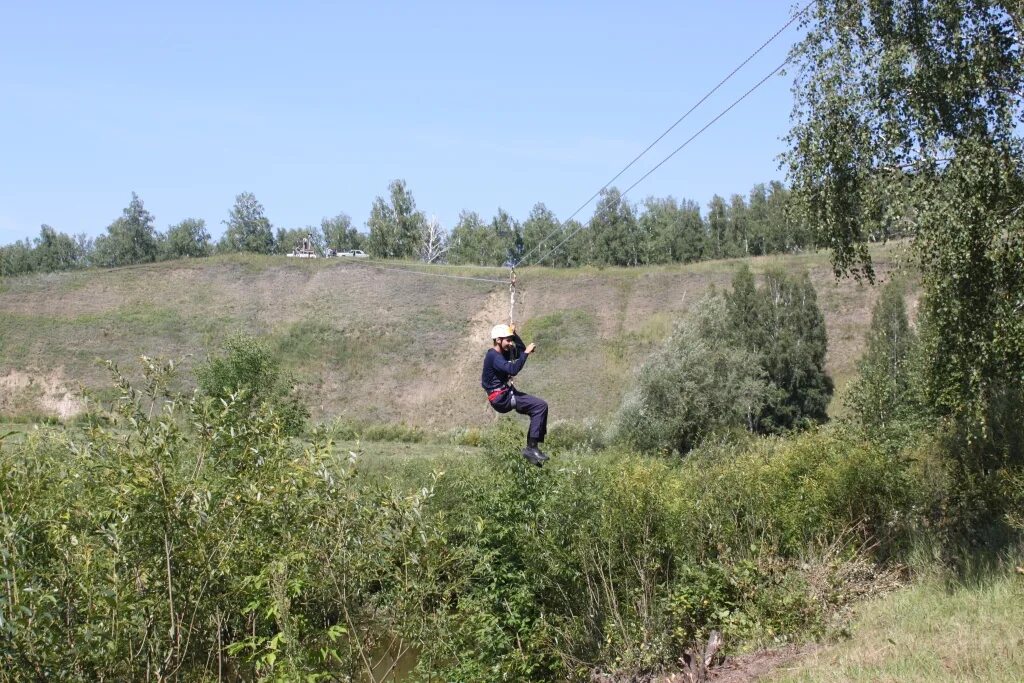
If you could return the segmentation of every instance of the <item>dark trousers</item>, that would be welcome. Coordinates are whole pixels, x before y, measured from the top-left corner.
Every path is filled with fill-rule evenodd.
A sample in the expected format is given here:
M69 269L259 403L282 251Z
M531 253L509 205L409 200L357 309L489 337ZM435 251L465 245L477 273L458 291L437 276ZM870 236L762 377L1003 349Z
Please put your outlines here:
M528 432L528 439L543 443L547 429L548 403L542 399L511 388L511 391L506 391L491 404L492 408L499 413L507 413L514 409L518 413L530 416L530 424ZM513 393L514 397L514 407L512 397Z

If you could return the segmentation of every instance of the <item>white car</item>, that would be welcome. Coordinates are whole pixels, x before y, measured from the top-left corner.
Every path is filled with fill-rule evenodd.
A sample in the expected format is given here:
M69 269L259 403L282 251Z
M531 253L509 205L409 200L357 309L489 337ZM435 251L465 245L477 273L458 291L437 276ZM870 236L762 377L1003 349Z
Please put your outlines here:
M364 251L357 249L353 250L340 251L338 255L342 257L347 257L366 258L369 256Z

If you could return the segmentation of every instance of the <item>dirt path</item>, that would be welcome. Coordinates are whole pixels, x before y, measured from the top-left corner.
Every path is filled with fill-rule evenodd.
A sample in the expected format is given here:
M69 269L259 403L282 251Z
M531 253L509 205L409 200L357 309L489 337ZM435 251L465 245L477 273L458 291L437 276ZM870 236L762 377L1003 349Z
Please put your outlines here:
M474 415L484 420L493 419L493 414L487 406L479 386L480 368L483 356L488 346L488 336L493 325L508 318L508 295L501 290L489 295L483 307L471 317L466 333L459 341L451 356L454 361L447 376L440 378L435 392L441 399L438 403L451 407L443 417L451 421L457 419L458 415Z
M762 680L768 675L788 667L812 652L816 649L817 645L792 645L779 649L761 651L727 659L722 666L712 670L709 680L715 683L747 683Z

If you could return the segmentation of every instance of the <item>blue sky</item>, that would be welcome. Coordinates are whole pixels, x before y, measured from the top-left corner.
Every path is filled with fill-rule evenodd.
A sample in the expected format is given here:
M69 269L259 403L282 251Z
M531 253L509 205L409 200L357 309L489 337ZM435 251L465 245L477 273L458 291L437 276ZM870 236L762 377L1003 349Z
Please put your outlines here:
M451 228L462 209L476 210L488 220L500 206L521 220L539 200L563 219L786 21L793 7L788 1L648 2L234 3L32 3L7 0L0 9L0 242L36 236L42 222L68 233L101 234L137 191L162 229L187 217L203 218L216 237L238 192L254 192L275 227L300 227L344 211L362 227L375 196L385 194L391 179L405 178L420 208ZM791 109L790 78L777 75L631 193L634 202L650 195L695 199L705 206L713 194L746 193L754 183L783 178L777 162ZM782 61L799 34L794 25L616 183L625 188Z

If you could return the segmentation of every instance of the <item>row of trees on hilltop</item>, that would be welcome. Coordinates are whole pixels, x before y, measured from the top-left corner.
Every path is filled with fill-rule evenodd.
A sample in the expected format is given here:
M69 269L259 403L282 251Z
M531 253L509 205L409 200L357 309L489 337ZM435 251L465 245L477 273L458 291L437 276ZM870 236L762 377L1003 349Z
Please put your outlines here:
M250 192L238 195L227 217L222 237L214 242L204 220L190 217L159 232L154 218L137 194L101 236L93 239L84 234L71 236L44 224L37 239L25 239L0 248L0 276L95 267L111 267L232 252L286 254L308 236L318 251L364 249L374 258L419 260L423 262L499 266L525 258L527 263L559 267L683 263L712 259L795 251L815 246L815 235L806 224L790 219L790 192L780 181L756 185L747 196L713 197L704 215L696 201L649 197L638 205L626 200L616 188L603 191L589 221L562 221L542 203L537 203L522 222L501 208L489 221L474 211L464 210L450 231L420 209L403 179L391 182L387 195L375 198L364 233L343 213L322 220L319 226L275 229L260 202Z
M327 248L338 250L361 248L366 237L352 225L351 217L343 214L323 219L320 226L294 229L273 228L261 204L251 192L238 195L227 220L223 221L226 230L219 241L213 241L203 219L187 218L161 232L157 230L155 218L145 207L141 198L133 192L130 203L108 227L105 234L93 239L84 234L70 235L59 232L48 225L42 225L38 238L21 240L0 248L0 276L71 270L92 267L113 267L175 259L204 257L217 253L245 252L267 254L286 254L304 238L312 237L315 247L322 251Z
M474 211L462 210L455 226L448 232L419 210L404 181L396 180L390 186L389 198L376 198L368 224L367 252L378 258L401 258L485 266L499 266L525 258L525 263L564 267L587 265L631 266L648 264L683 263L711 259L794 251L815 246L814 231L788 217L789 191L781 182L755 185L747 197L735 194L728 201L717 195L710 202L707 214L702 215L700 206L694 201L649 197L638 206L630 202L615 188L603 191L593 214L586 223L570 220L563 223L544 203L537 203L522 222L500 208L489 221Z

